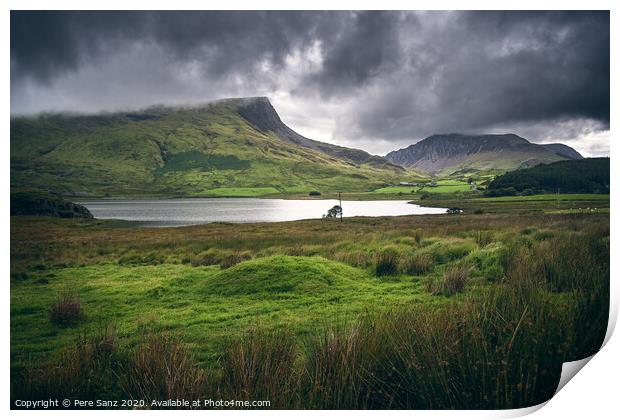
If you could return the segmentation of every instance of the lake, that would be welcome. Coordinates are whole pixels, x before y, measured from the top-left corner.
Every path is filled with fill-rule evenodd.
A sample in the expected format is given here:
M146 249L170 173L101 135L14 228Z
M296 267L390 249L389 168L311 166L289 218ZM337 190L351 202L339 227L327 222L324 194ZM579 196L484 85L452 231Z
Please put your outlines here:
M338 204L338 200L300 200L241 198L186 198L182 199L161 199L103 200L79 201L98 219L116 219L141 222L145 226L180 226L202 224L213 222L235 222L239 223L260 222L274 222L321 218L332 207ZM364 216L391 216L425 214L443 214L447 209L424 207L404 201L388 200L379 200L375 201L342 201L343 217Z

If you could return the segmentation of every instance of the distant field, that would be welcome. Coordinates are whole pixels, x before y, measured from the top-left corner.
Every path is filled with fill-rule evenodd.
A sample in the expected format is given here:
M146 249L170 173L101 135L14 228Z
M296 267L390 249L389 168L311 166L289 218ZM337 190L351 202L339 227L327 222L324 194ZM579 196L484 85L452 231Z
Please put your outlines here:
M374 190L372 193L377 194L396 194L400 193L407 194L428 192L429 193L436 193L440 194L471 191L471 187L468 183L464 182L449 180L439 180L436 187L426 186L394 186L386 187Z
M476 198L475 200L480 201L501 202L505 202L512 201L510 202L529 201L552 201L556 200L573 201L580 201L603 200L601 201L609 200L609 194L538 194L540 195L520 196L509 196Z
M580 214L603 213L609 213L611 209L607 208L579 208L577 209L569 209L555 210L551 210L545 211L545 214Z
M230 187L228 188L219 188L207 190L206 189L205 194L209 196L224 197L254 197L267 195L272 194L276 194L280 192L274 187L250 187L246 188L240 187Z
M372 192L372 193L377 194L392 194L396 193L396 194L400 193L407 194L414 193L421 187L409 186L389 186L391 187L386 187L377 189L373 191Z
M609 194L562 194L558 195L552 194L547 194L523 196L482 197L473 193L469 196L461 197L448 195L440 196L433 196L424 199L420 196L413 197L414 203L424 206L449 208L454 207L462 209L467 213L481 212L502 213L519 213L564 211L560 214L572 214L580 212L584 209L592 208L601 209L609 208L610 203Z

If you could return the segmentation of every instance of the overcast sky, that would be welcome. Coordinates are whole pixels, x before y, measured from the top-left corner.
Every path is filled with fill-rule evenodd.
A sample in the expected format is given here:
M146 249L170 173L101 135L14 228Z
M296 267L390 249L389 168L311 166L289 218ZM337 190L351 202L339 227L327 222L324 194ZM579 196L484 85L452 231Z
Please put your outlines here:
M229 97L268 96L286 124L307 137L384 154L438 133L515 133L535 142L564 142L588 156L609 156L610 49L609 12L142 12L11 12L11 114L28 114L51 111L95 112L134 109L155 104L182 105Z

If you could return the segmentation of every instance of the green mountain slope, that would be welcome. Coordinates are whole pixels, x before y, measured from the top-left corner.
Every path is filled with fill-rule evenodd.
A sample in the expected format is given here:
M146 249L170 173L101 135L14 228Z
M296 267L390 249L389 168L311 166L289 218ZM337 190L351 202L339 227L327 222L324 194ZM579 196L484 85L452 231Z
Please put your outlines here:
M38 189L68 194L111 195L191 195L218 196L222 195L253 196L282 192L329 191L363 191L407 180L424 178L419 172L407 170L359 150L343 148L303 138L286 126L277 118L280 125L258 127L239 112L250 104L257 104L260 110L277 115L267 100L260 98L226 100L194 108L151 108L142 112L105 114L89 116L45 115L34 118L19 117L11 119L11 186L13 190ZM291 132L310 143L300 144L290 141Z

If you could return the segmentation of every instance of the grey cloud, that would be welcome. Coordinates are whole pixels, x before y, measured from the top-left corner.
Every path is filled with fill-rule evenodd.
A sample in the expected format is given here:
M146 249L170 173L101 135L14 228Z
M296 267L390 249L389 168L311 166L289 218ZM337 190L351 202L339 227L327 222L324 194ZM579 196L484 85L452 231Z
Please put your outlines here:
M609 15L605 13L592 14L566 13L491 13L479 12L450 16L409 35L419 40L402 52L418 59L415 65L405 66L377 81L375 89L363 93L361 98L341 120L336 132L343 137L348 130L358 136L404 139L418 139L437 132L456 132L488 127L502 123L513 126L520 122L549 121L560 118L593 118L609 128ZM417 54L422 47L426 55Z
M268 95L282 103L283 119L297 122L296 130L321 134L322 139L383 153L435 133L485 131L501 128L520 130L538 140L553 137L589 139L575 129L566 137L567 120L575 126L585 123L591 132L609 131L610 66L609 12L598 12L144 12L15 12L11 13L11 109L13 113L32 113L42 111L93 111L210 100L229 95L239 96Z
M321 72L314 76L313 81L317 82L323 93L332 94L348 88L366 84L371 79L379 76L385 72L391 72L395 70L402 60L397 31L400 12L365 11L352 13L347 16L347 23L334 40L328 40L325 44L323 68Z

